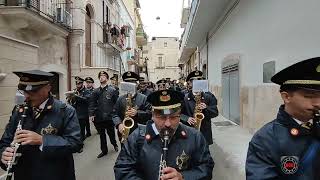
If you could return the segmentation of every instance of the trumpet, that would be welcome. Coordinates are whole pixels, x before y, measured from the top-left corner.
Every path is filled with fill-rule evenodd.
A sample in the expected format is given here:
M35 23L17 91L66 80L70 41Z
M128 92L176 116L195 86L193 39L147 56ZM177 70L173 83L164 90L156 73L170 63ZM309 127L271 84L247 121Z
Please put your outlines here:
M22 154L17 152L21 144L14 141L9 145L14 149L12 160L7 162L6 176L6 180L11 180L14 172L13 171L13 166L17 164L18 159L21 155ZM28 106L24 105L20 105L22 106L18 106L19 112L22 113L21 118L18 123L16 130L16 132L22 130L22 123L25 119L26 117L26 113L28 109Z
M194 118L196 122L195 121L194 127L198 130L200 130L201 125L202 121L204 118L204 113L203 115L201 108L200 110L201 96L201 92L199 92L194 95L195 97L195 101L196 103L194 111Z
M128 113L127 113L129 109L131 109L133 107L132 100L132 94L130 93L128 93L128 97L126 99L127 103L125 115L124 119L122 123L124 125L124 129L122 133L121 143L125 142L129 135L131 129L134 125L134 120L130 117Z
M159 173L158 180L160 180L162 175L163 175L162 170L167 167L166 161L167 157L168 147L170 136L169 130L165 129L167 130L164 130L163 137L163 143L161 159L160 158Z

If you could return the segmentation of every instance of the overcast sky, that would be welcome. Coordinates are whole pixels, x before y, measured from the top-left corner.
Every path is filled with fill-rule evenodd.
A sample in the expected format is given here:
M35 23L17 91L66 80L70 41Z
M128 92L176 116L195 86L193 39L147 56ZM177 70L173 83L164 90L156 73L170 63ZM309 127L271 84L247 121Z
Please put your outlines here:
M182 11L182 0L139 0L141 7L140 11L145 30L149 38L156 36L157 37L176 37L180 38L181 34L182 34L183 30L180 26L181 17ZM156 16L160 16L160 20L156 20Z

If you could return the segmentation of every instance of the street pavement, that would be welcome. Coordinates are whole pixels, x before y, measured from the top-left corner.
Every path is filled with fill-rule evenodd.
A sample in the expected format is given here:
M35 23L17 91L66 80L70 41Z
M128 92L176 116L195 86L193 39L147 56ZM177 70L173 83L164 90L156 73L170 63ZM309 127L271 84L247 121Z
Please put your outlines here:
M110 142L108 136L108 149L109 151L107 155L103 157L98 159L97 156L100 152L100 143L99 134L94 130L92 130L92 136L91 136L85 140L83 152L74 154L75 165L76 173L76 179L79 180L114 180L114 174L113 167L117 157L118 153L114 151L114 149ZM120 144L117 145L120 147Z

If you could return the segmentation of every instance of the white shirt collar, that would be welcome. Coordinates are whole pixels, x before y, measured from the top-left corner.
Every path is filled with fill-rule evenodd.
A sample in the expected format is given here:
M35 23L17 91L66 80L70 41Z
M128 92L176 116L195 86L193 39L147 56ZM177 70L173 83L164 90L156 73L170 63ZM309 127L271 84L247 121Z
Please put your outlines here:
M152 126L153 132L154 130L155 135L159 135L159 131L157 129L155 125L155 123L153 123Z
M41 105L40 103L39 109L44 109L45 106L49 99L46 99Z
M304 122L301 121L295 118L292 118L300 125L304 123ZM313 123L313 119L311 119L307 122Z

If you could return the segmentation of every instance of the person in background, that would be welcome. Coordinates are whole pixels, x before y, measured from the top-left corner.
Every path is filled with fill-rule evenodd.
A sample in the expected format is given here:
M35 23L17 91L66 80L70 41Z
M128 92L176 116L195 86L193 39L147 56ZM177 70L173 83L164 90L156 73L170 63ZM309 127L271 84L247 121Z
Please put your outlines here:
M115 132L114 125L112 120L113 112L113 108L119 96L119 92L112 86L107 84L109 77L108 73L104 71L100 71L98 75L100 82L100 87L95 89L92 93L89 102L89 118L94 124L100 136L100 145L101 153L96 158L100 158L108 154L107 140L105 131L107 131L111 144L113 145L116 152L118 151L118 146L115 137Z
M213 144L212 133L211 119L217 116L218 116L217 100L215 96L210 92L202 92L200 95L200 102L199 107L204 116L204 120L203 118L200 128L200 131L204 136L208 144L209 145ZM184 98L184 106L182 110L181 120L186 124L193 127L195 125L196 121L195 117L194 116L196 104L195 94L192 90L192 85L193 80L201 80L203 79L201 71L193 71L188 75L187 80L190 91L191 90Z
M127 110L127 102L128 94L125 94L119 97L114 108L114 112L113 121L115 125L115 126L118 130L118 136L120 141L121 141L122 135L125 127L124 126L123 121L125 116L127 115L133 119L134 121L134 125L130 130L129 134L133 132L138 126L138 124L145 124L147 120L151 119L151 106L150 104L146 102L147 98L148 97L138 92L134 93L136 94L132 94L132 107ZM123 81L137 84L137 82L139 79L139 75L133 72L129 71L125 72L122 76Z

